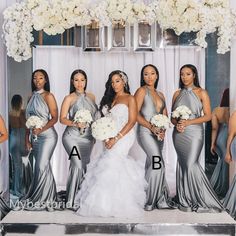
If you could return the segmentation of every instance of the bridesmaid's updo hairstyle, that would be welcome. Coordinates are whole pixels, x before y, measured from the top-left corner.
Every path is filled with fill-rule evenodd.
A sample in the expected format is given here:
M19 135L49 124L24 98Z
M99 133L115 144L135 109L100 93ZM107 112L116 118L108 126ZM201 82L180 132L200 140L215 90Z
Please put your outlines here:
M78 70L74 70L71 75L70 80L70 93L72 93L76 91L76 90L73 84L74 76L79 73L83 75L85 79L86 83L85 84L84 92L86 90L87 84L87 74L85 73L86 72L80 69L76 69Z
M157 75L157 79L154 85L155 90L156 89L158 84L159 78L159 72L157 68L157 67L152 64L148 64L144 66L143 67L141 71L140 84L141 87L146 85L145 81L144 80L144 72L145 68L149 67L149 66L153 68L155 71Z
M195 87L199 87L200 88L199 78L197 69L194 65L190 64L186 64L184 65L180 68L179 81L179 88L183 89L184 87L184 85L181 79L181 72L183 68L188 68L192 70L194 76L194 80L193 83Z
M46 71L42 69L38 69L36 70L32 73L32 77L31 84L32 91L33 93L36 89L35 85L33 81L35 73L40 72L43 74L46 81L44 88L44 90L50 92L50 86L49 77Z
M115 92L112 87L112 78L114 75L118 75L124 80L125 84L124 88L124 92L130 94L130 90L128 82L128 77L126 73L120 70L115 70L110 73L107 81L105 85L105 91L104 95L101 100L99 110L102 111L103 106L105 106L107 105L109 109L110 109L116 93Z

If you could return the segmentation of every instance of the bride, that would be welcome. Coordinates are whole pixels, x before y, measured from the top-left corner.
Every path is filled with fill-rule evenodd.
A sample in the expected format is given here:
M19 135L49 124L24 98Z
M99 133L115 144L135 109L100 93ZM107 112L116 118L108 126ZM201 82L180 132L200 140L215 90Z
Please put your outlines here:
M105 150L99 158L89 164L88 169L80 190L76 196L75 201L79 208L76 212L80 215L85 216L116 217L136 217L142 215L146 196L145 191L146 183L144 177L144 168L138 164L135 160L129 157L128 153L134 142L135 136L134 126L136 122L137 114L137 107L134 97L130 95L127 75L121 71L117 70L110 73L106 86L106 90L100 105L100 110L104 114L107 107L107 112L111 113L112 117L116 121L119 133L114 137L105 142Z

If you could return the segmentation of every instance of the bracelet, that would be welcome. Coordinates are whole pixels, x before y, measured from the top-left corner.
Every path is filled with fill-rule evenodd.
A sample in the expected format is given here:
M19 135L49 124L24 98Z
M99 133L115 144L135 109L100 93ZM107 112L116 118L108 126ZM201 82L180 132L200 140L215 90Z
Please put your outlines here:
M121 139L123 136L124 135L120 132L117 134L120 135Z
M115 136L114 138L116 142L119 140L118 136Z

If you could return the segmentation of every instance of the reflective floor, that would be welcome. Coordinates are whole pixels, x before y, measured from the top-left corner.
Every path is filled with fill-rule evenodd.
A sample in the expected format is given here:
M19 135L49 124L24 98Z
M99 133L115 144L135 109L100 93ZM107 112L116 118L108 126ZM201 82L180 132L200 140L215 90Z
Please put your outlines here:
M18 236L29 235L40 235L44 236L48 235L52 236L69 235L82 235L86 236L117 235L121 236L124 235L176 235L192 236L197 235L221 235L219 236L228 235L236 236L236 223L226 212L220 213L187 213L176 210L156 210L149 212L144 212L143 217L130 219L106 218L91 218L81 217L69 210L49 212L43 211L39 212L21 211L11 211L1 222L4 228L2 235Z

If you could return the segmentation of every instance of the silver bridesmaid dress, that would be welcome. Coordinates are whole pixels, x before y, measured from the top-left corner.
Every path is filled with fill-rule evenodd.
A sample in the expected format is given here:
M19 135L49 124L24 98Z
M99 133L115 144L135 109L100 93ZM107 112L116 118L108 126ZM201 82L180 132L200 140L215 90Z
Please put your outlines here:
M228 213L236 220L236 175L235 175L228 191L223 201L223 205ZM236 156L236 136L235 136L231 144L231 154L233 159L235 160Z
M53 126L37 136L37 140L33 140L31 136L32 149L32 153L34 157L35 161L34 171L33 175L33 179L27 194L21 199L22 205L21 207L28 210L37 210L50 209L55 205L57 197L56 185L52 171L50 161L57 142L58 136ZM43 98L39 92L34 92L26 108L26 120L31 116L37 116L46 122L50 119L50 115L48 106ZM23 204L23 202L28 203L29 204Z
M24 194L22 190L22 174L23 170L22 155L22 149L25 148L21 146L23 146L22 140L26 139L25 138L25 129L23 128L11 128L9 140L9 149L12 159L12 166L13 171L12 176L13 176L12 185L12 193L17 196L20 197Z
M162 155L163 141L159 141L155 135L148 129L138 124L137 131L137 136L138 142L145 152L147 156L145 166L145 177L148 183L147 192L147 200L145 206L145 210L152 210L156 208L160 209L163 208L173 208L174 204L169 197L169 191L167 183L165 177L165 166ZM143 104L139 113L149 122L153 115L162 114L165 108L165 104L164 100L159 112L157 111L154 103L152 97L148 88L146 88L146 94L144 98ZM152 160L153 156L159 156L161 159L161 169L153 169Z
M91 133L91 128L86 128L82 135L77 127L73 127L67 126L63 134L62 140L64 147L68 154L70 159L69 176L67 182L66 200L66 204L67 208L73 208L74 204L74 200L75 196L79 189L83 178L83 175L86 171L87 165L90 161L90 156L94 143L94 139ZM95 103L85 94L80 94L76 91L78 98L74 104L70 107L69 112L69 119L73 120L75 114L78 110L83 109L88 109L91 113L93 119L95 119L95 115L98 109ZM75 154L78 152L79 156ZM75 155L70 155L72 153Z
M213 188L217 194L220 199L225 197L229 187L229 165L224 160L225 155L226 151L227 138L228 134L228 124L224 123L220 125L220 126L216 141L216 152L219 158L217 164L211 177L210 182Z
M3 219L3 218L10 210L9 206L7 205L5 201L1 196L1 189L0 191L0 220ZM0 150L0 161L1 159L1 148Z
M177 165L176 177L177 199L179 205L179 209L185 211L208 212L218 212L224 210L218 198L204 172L199 162L199 157L203 146L204 134L203 124L194 124L186 127L185 131L183 133L179 133L175 128L173 132L173 140L175 149L177 153L178 160ZM183 105L187 106L192 112L190 119L193 119L201 116L202 106L201 102L197 96L192 90L192 87L187 89L182 89L173 106L174 111L178 106Z

